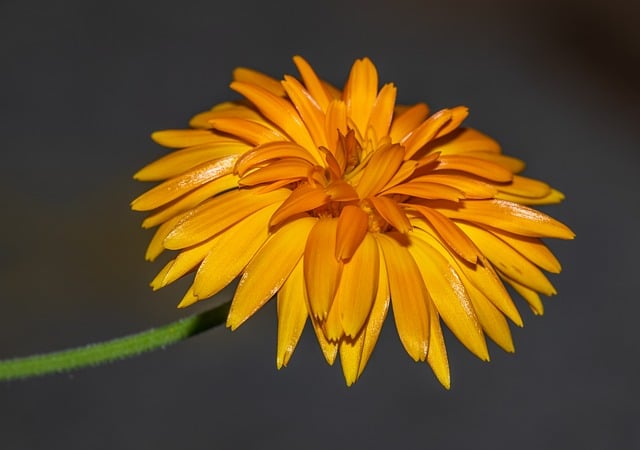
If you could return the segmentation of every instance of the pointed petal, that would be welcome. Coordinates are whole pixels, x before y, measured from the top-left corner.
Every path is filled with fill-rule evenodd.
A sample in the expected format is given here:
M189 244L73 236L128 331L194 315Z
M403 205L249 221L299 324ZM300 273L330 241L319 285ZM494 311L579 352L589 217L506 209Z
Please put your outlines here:
M269 234L268 222L270 217L277 208L278 204L272 204L261 209L215 236L211 241L212 245L208 253L202 262L195 276L193 287L193 293L199 299L204 299L212 296L219 292L236 278L267 239Z
M496 199L503 200L524 205L544 205L560 203L565 197L563 193L555 189L551 188L549 193L543 197L526 197L518 195L503 193L505 192L498 192L495 196Z
M427 355L427 361L431 367L434 374L438 380L447 390L450 389L451 380L450 379L450 372L446 348L440 323L440 319L435 305L431 304L429 308L430 316L429 322L430 326L430 330L429 347Z
M464 106L458 106L450 109L451 115L450 119L437 133L435 137L436 139L455 131L468 115L468 108Z
M521 160L513 157L500 154L488 151L473 151L469 156L498 164L511 172L515 174L521 172L525 167L525 163Z
M267 183L277 182L281 180L297 180L306 179L313 166L306 161L296 158L285 158L271 163L246 174L238 181L241 186L252 186Z
M504 241L510 246L535 264L545 270L552 273L558 273L562 270L560 263L557 259L544 243L540 239L517 235L508 233L501 230L491 229L490 231L499 238Z
M541 181L530 178L514 175L511 183L503 186L499 186L499 190L507 194L524 197L535 198L547 197L551 192L551 187L547 184Z
M215 134L209 130L191 129L172 129L153 132L150 137L157 143L165 147L172 148L179 148L190 147L228 139Z
M430 141L434 138L440 129L451 119L452 115L451 110L445 109L436 113L423 122L420 126L416 128L400 142L406 147L405 160L409 159Z
M332 100L327 109L325 119L325 132L329 145L328 149L332 150L338 145L341 135L344 136L347 134L347 112L345 103L339 100ZM344 151L342 154L334 153L335 158L341 165L344 171L345 161Z
M354 253L366 235L368 228L369 217L363 210L356 206L352 205L348 205L343 208L338 219L337 230L336 251L335 255L338 260L342 261L347 260L352 257Z
M389 83L384 85L380 91L372 108L370 115L368 127L373 128L375 135L379 140L382 136L388 135L393 115L397 90L393 84Z
M389 135L394 143L403 141L407 136L410 133L422 123L427 118L429 111L429 109L425 103L419 103L414 105L394 118L390 128Z
M361 135L365 133L372 108L376 100L378 85L378 76L376 68L368 58L364 58L356 61L353 65L347 82L344 89L343 96L347 109L348 116L352 119Z
M404 150L400 145L392 145L392 146L375 151L364 170L361 178L355 188L361 198L366 198L379 192L391 179L403 162Z
M446 324L456 336L470 351L483 360L488 361L489 357L485 339L471 302L462 281L456 271L439 252L422 240L413 239L409 251L416 262L433 303Z
M329 365L333 365L338 351L338 346L337 342L333 341L329 341L325 336L322 326L316 319L310 318L318 341L325 359Z
M445 173L441 171L434 171L426 175L412 178L412 182L429 182L454 187L464 193L465 199L493 199L499 190L493 185L468 176L460 173Z
M276 362L278 369L286 367L298 342L304 328L308 315L305 297L305 291L302 259L300 260L287 279L278 293L277 298L278 331L277 352Z
M502 279L513 287L515 291L525 299L529 305L534 314L539 315L544 315L544 307L539 295L537 292L521 284L516 281L511 279L503 274L501 274Z
M438 161L439 163L435 171L444 170L449 170L460 171L478 176L499 183L506 183L511 182L514 177L509 170L498 164L478 158L465 155L441 155Z
M393 187L382 192L383 195L399 194L406 195L423 199L444 200L448 200L454 202L464 199L464 193L460 190L453 187L437 183L410 181Z
M165 249L163 244L165 237L175 228L182 216L177 216L168 220L159 227L156 231L149 244L144 258L148 261L154 261Z
M285 158L298 158L311 164L316 164L316 162L311 154L305 149L297 144L287 141L281 141L277 142L270 142L259 146L254 149L243 154L236 163L235 170L241 177L249 170L259 166L267 161Z
M430 143L428 149L430 152L437 151L443 155L456 154L461 154L471 152L479 152L500 153L500 146L495 140L472 128L460 128L451 133Z
M321 80L318 77L315 72L306 60L299 56L294 56L293 60L301 76L306 88L323 111L327 110L328 106L332 99Z
M183 215L179 223L166 237L164 243L165 248L176 250L194 245L211 237L268 205L284 201L288 196L290 192L287 188L261 194L257 194L249 190L236 190L216 197L191 210Z
M211 240L209 240L184 250L173 260L173 264L171 266L164 274L164 278L154 280L154 288L158 288L163 287L175 281L191 271L202 261L209 252L212 246Z
M508 323L505 317L482 292L466 279L464 279L464 285L468 292L477 316L482 328L491 339L504 350L511 353L515 351L514 345ZM465 278L460 271L461 278Z
M353 339L361 332L371 312L378 288L379 264L379 251L375 239L368 232L350 260L344 263L342 273L334 301L338 306L343 330L348 337ZM358 365L356 364L356 373Z
M381 196L377 197L370 197L368 200L382 218L403 235L411 229L411 225L407 216L403 209L399 205L397 202L386 196Z
M288 137L283 133L266 124L268 123L238 118L217 118L210 121L212 127L220 132L227 133L253 145L259 145L277 141L287 141Z
M258 310L278 291L302 256L309 233L317 219L313 218L302 218L285 225L274 234L270 238L255 255L245 269L242 275L232 302L227 320L227 326L234 330Z
M237 118L256 121L263 122L264 118L254 109L242 104L233 102L225 102L215 106L210 110L197 114L190 120L189 125L194 128L201 128L208 129L212 128L210 121L221 118Z
M336 234L338 221L334 219L320 219L316 223L309 234L304 253L304 275L308 297L310 311L315 318L322 320L326 318L330 310L338 284L342 265L335 256Z
M361 361L364 344L364 337L362 334L355 339L344 339L339 342L339 351L343 373L347 386L352 386L357 380L360 374L359 369Z
M132 209L138 211L144 211L154 209L166 204L179 197L204 184L231 173L234 165L239 155L231 155L211 162L203 164L184 174L170 179L151 189L134 200L131 204Z
M250 69L242 67L238 67L233 72L233 79L235 81L257 85L276 96L285 97L285 92L279 81L263 73Z
M325 119L324 114L320 106L306 89L294 78L289 76L285 76L285 81L282 82L289 98L296 108L307 128L314 142L316 147L327 147L328 143L324 131L324 123Z
M402 239L402 235L393 235L395 239L385 234L375 233L374 236L381 250L389 278L389 284L394 317L399 336L407 353L416 361L424 361L427 356L429 337L429 312L427 306L429 298L420 273L415 261L407 249L396 239Z

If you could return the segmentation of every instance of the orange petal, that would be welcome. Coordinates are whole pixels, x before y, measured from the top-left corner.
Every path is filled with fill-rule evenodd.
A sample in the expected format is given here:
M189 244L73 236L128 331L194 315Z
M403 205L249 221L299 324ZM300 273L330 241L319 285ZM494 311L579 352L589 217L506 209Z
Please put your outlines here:
M372 108L369 119L368 128L373 128L375 135L379 140L382 136L386 136L388 135L393 115L397 90L393 84L389 83L384 85L380 91Z
M329 341L325 336L322 326L317 320L311 318L312 325L325 359L329 365L333 365L338 351L338 346L337 342L333 341Z
M447 109L439 111L427 119L418 127L401 141L406 150L405 156L405 160L409 159L430 141L434 138L440 129L451 119L452 115L451 111Z
M283 159L273 162L246 174L238 181L241 186L254 186L260 184L275 182L282 180L298 180L307 178L307 175L313 167L309 162L296 158L283 158Z
M337 219L320 219L315 224L308 237L304 253L304 274L310 310L314 317L321 320L326 318L330 310L338 284L342 266L335 256Z
M389 182L403 162L404 150L400 145L393 145L374 152L364 170L361 178L355 188L361 198L366 198L377 193Z
M225 102L215 106L210 110L197 114L190 120L189 125L194 128L201 128L208 129L212 128L210 121L221 118L239 118L262 122L265 120L256 110L245 105L233 102Z
M270 221L270 225L274 226L292 217L301 213L307 212L325 205L329 200L329 198L322 188L306 184L302 184L293 191L289 197L285 200L274 214Z
M338 260L343 261L347 260L352 257L354 253L364 238L367 232L369 219L368 215L358 207L353 205L346 205L343 209L338 219L337 230L337 237L335 251L335 255Z
M209 130L189 129L172 129L153 132L150 137L157 143L163 146L171 148L179 148L190 147L215 142L221 140L228 140L228 138L222 137L213 133Z
M494 198L498 191L495 186L462 174L449 173L449 174L438 171L434 171L426 175L413 178L411 182L426 182L435 183L447 186L452 186L464 193L465 198L470 199L489 199Z
M234 81L253 84L258 86L277 96L284 97L285 95L285 91L279 81L265 74L248 68L238 67L233 72L233 77Z
M462 122L468 115L468 108L464 106L458 106L456 107L450 108L451 115L451 119L438 131L435 137L436 139L448 134L457 129Z
M232 155L210 162L203 164L180 176L172 178L158 185L140 196L131 203L131 209L138 211L144 211L154 209L164 205L179 197L204 184L231 173L239 155Z
M368 200L371 204L382 217L386 221L398 231L403 234L407 232L411 229L411 225L406 214L397 202L388 197L382 196L378 197L370 197Z
M446 200L457 202L464 198L464 193L460 190L453 187L437 183L423 182L415 182L411 181L393 187L382 192L383 195L398 194L406 195L423 199Z
M323 111L327 110L328 106L332 99L325 86L305 59L299 56L294 56L293 60L302 78L306 88Z
M515 349L508 323L505 317L482 292L466 279L464 283L469 295L478 319L483 329L490 338L503 349L508 352L513 353ZM465 278L463 274L459 272L462 278Z
M482 178L501 183L506 183L512 181L513 177L511 171L498 164L492 162L466 155L440 155L439 163L435 171L444 170L449 170L460 171L472 174Z
M368 58L364 58L356 61L353 65L347 82L344 89L343 96L347 109L348 116L352 119L360 134L364 134L367 128L372 108L376 100L378 85L378 76L376 68Z
M341 152L337 150L340 140L340 136L345 136L347 133L347 119L346 106L344 102L337 100L332 100L327 109L325 119L325 132L329 146L328 148L333 152L336 159L344 171L345 165L345 160L346 156L344 151Z
M283 133L264 123L255 121L238 118L218 118L210 121L211 126L217 130L232 135L253 145L259 145L276 141L287 141L288 137Z
M256 194L249 190L237 190L214 198L186 213L176 227L169 233L164 242L164 246L169 249L178 249L185 248L203 241L213 236L268 205L284 201L291 191L285 189L282 189L262 194Z
M303 218L284 225L274 234L270 238L255 255L245 269L242 275L232 302L227 320L227 326L234 330L243 323L269 300L280 288L287 279L302 255L309 233L316 221L316 218Z
M242 177L247 171L260 165L268 161L283 158L298 158L311 164L317 164L312 156L306 149L294 143L287 141L281 141L279 142L270 142L259 146L254 149L243 154L236 163L235 170Z
M435 376L445 389L449 389L451 383L450 376L450 372L445 343L440 323L440 319L435 305L431 304L429 308L430 317L429 321L430 327L430 331L429 346L427 356L427 360Z
M327 147L328 143L324 131L324 124L325 118L322 109L308 91L294 78L290 76L284 76L285 80L282 83L287 93L289 98L296 108L307 128L314 142L316 147Z
M479 152L500 153L500 146L495 140L472 128L460 128L441 138L435 140L428 144L428 152L439 151L442 155L459 154L470 152Z
M428 117L429 109L425 103L419 103L409 108L393 119L389 133L393 143L401 142Z
M426 303L430 301L420 273L415 261L405 246L398 241L403 239L401 235L375 233L374 236L381 250L389 278L389 284L394 317L399 336L407 353L416 361L424 361L427 356L430 329L429 324L429 311Z
M302 261L299 261L279 291L277 297L278 333L276 362L278 369L287 366L304 328L308 315L305 298L305 294L304 277L302 267Z
M361 332L372 309L378 288L379 264L379 251L375 239L368 232L350 260L344 264L334 301L338 306L343 330L349 338L354 338ZM356 363L356 374L358 365Z
M544 315L544 307L539 295L536 291L529 288L511 279L503 274L500 274L503 280L512 286L516 292L524 298L527 302L533 313L537 315Z
M491 162L498 164L515 174L520 172L525 169L525 164L522 160L509 156L504 155L497 153L486 151L473 151L469 156Z
M546 196L542 197L526 197L519 195L508 194L503 192L498 192L495 196L496 199L498 199L520 204L525 205L542 205L553 204L561 202L566 197L561 192L551 188L549 192Z
M499 186L499 190L507 194L524 197L539 198L548 196L551 192L551 187L547 184L541 181L525 177L515 175L511 183L503 186Z

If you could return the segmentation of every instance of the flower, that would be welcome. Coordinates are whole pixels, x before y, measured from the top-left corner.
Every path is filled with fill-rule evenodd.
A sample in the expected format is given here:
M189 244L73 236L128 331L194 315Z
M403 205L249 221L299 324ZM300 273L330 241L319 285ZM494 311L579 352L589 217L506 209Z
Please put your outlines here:
M191 129L158 131L151 136L157 143L176 150L143 168L134 176L141 181L164 181L131 202L134 210L151 212L142 227L159 226L149 245L146 259L153 260L165 249L179 252L150 283L156 290L193 271L194 281L178 307L184 307L212 296L240 277L226 322L235 330L276 294L278 321L277 367L287 366L308 318L329 365L339 356L347 385L354 383L365 369L391 305L398 334L407 353L416 361L427 361L440 382L449 389L450 377L441 320L474 355L489 361L485 334L508 352L515 351L507 319L522 327L522 319L503 283L511 285L538 315L544 313L539 294L556 294L542 270L557 274L561 266L540 238L573 239L570 228L527 205L558 203L564 196L543 182L517 175L525 167L522 161L502 154L497 142L474 129L460 127L469 110L461 106L430 113L426 104L396 106L396 86L387 83L378 91L378 73L368 58L355 61L342 92L321 79L302 57L293 57L302 80L286 75L281 82L245 67L236 69L230 87L246 100L223 103L191 118Z

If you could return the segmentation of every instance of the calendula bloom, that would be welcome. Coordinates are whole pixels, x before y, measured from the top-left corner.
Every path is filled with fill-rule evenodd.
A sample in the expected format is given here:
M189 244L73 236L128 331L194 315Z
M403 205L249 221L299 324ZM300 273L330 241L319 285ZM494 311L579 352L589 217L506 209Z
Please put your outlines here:
M540 238L572 239L574 235L565 225L526 205L558 203L564 196L543 182L517 175L525 167L522 161L502 154L497 142L474 129L460 127L468 112L466 106L431 112L423 102L410 107L396 105L396 86L387 83L379 90L377 70L368 58L355 61L342 92L321 79L302 57L293 58L302 80L286 75L282 81L245 68L235 69L231 88L246 99L222 104L191 118L190 129L158 131L151 136L157 143L175 150L139 171L134 178L147 181L163 181L131 203L134 210L151 211L142 226L158 228L145 255L152 261L165 249L178 252L150 284L156 290L193 271L195 280L178 306L184 307L212 296L240 276L226 324L235 330L276 294L278 321L277 367L287 366L308 319L311 323L328 364L332 364L339 353L346 384L352 385L365 369L391 304L396 328L405 350L416 361L427 361L444 387L451 385L441 321L481 360L489 360L485 334L508 352L515 350L507 319L521 327L522 319L503 283L511 285L538 315L544 313L539 294L552 295L556 291L543 272L559 273L561 266Z

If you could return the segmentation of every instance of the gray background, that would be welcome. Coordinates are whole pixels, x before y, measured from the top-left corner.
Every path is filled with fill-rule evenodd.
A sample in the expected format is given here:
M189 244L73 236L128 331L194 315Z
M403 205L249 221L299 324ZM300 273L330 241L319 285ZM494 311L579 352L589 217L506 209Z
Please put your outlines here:
M0 385L0 447L4 449L229 448L355 448L640 449L638 377L638 178L640 71L640 26L635 1L472 1L434 2L413 0L345 2L328 0L314 2L216 1L185 2L7 1L0 2L0 129L2 158L0 184L0 357L12 357L104 340L163 324L212 305L207 303L185 311L175 309L188 280L154 294L146 285L161 265L143 262L143 253L151 234L140 229L141 215L129 211L128 202L148 187L130 179L135 171L164 152L147 138L152 130L185 126L191 115L234 96L227 88L233 67L247 65L278 76L295 71L290 56L302 53L323 77L341 86L354 58L369 55L379 67L382 80L397 83L400 102L426 101L435 109L465 103L472 111L467 123L499 139L507 153L528 160L527 174L550 182L568 195L565 204L544 209L575 229L577 241L549 243L564 264L563 274L552 277L560 294L546 301L546 316L536 319L520 300L526 328L513 330L517 353L511 356L491 345L492 363L480 363L447 334L453 384L450 393L440 387L427 365L414 364L404 352L390 320L364 375L354 387L346 389L339 367L327 367L312 334L307 329L288 369L275 370L275 309L272 303L234 334L222 327L163 351L97 369Z

